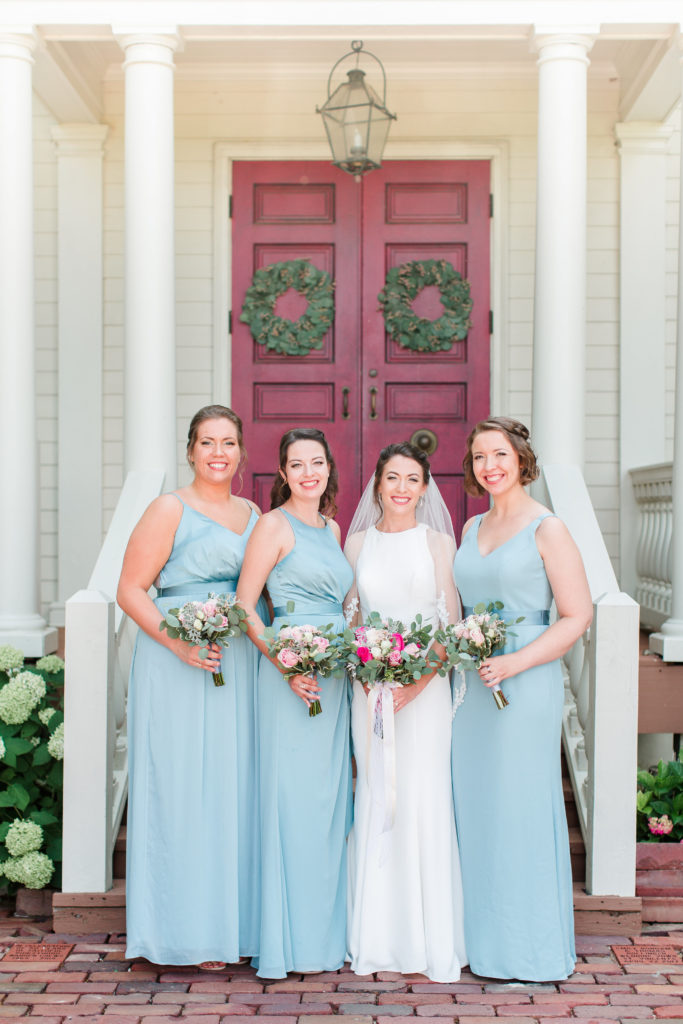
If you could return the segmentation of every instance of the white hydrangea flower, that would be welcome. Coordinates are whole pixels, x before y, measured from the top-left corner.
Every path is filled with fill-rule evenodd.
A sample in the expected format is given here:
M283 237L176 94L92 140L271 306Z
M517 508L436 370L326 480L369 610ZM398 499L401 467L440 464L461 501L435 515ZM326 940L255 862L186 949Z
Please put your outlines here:
M41 709L38 713L38 717L40 721L43 725L47 726L49 722L56 712L56 709L52 707L48 707Z
M23 671L13 678L16 680L22 680L31 690L35 695L37 702L46 696L47 690L46 684L43 678L36 673L28 671Z
M5 876L8 880L25 886L32 889L40 889L46 886L50 881L54 872L54 863L47 855L36 851L32 851L20 857L11 857L3 863Z
M63 659L53 653L48 655L44 656L36 662L36 667L39 671L43 671L54 674L63 670L65 666Z
M40 738L35 736L30 738L30 741L33 747L37 747L40 743Z
M6 749L3 739L0 736L0 760L5 757Z
M55 760L62 760L64 756L64 723L62 722L56 729L48 741L47 746L49 752Z
M0 645L0 671L7 672L21 668L24 662L24 656L22 651L10 645Z
M39 849L43 842L43 828L31 820L15 819L9 828L5 842L8 851L12 857L18 857Z
M24 678L32 673L21 673L14 677L0 689L0 718L7 724L20 724L28 720L32 712L41 699L36 693L35 687Z

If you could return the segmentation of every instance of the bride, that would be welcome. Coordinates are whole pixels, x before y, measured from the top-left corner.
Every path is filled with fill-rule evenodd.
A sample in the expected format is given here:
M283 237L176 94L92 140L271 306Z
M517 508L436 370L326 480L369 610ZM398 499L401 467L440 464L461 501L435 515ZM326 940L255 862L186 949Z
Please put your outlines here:
M349 839L348 946L354 972L363 975L386 970L422 974L437 982L457 981L465 961L462 888L453 807L450 759L452 714L449 679L430 672L413 685L393 689L395 755L387 751L390 729L383 728L383 740L377 740L373 717L374 699L357 680L353 682L352 733L357 770L354 823ZM418 614L435 629L445 620L458 618L459 604L450 569L455 548L451 519L431 475L427 455L406 442L384 448L352 522L344 553L355 570L354 584L345 604L348 623L362 623L372 610L409 626ZM378 760L371 755L377 741L383 749Z

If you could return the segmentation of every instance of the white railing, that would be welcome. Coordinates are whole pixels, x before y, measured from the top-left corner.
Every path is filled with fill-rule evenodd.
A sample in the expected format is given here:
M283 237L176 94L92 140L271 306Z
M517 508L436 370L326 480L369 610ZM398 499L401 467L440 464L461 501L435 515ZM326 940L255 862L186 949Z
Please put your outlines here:
M641 620L643 625L656 631L671 615L672 586L671 575L671 545L673 525L672 483L673 463L669 462L633 469L630 474L638 510L638 541L634 556L637 580L635 597L641 607Z
M63 892L105 892L112 887L112 865L113 849L127 798L128 770L126 703L129 672L136 629L114 601L123 555L132 529L149 503L161 493L165 476L162 470L136 471L128 473L110 526L87 589L79 591L66 602L65 752L64 763L63 872Z
M567 525L582 554L593 601L594 622L563 659L565 679L565 706L563 722L563 741L586 850L586 891L596 895L634 896L635 890L635 810L637 755L639 605L620 591L583 478L577 466L545 466L539 485L539 495Z

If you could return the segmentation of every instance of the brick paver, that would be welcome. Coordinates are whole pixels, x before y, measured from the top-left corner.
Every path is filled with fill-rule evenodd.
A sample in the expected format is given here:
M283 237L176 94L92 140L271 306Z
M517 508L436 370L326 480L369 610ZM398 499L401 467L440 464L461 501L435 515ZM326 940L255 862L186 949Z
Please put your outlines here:
M57 970L11 970L10 962L0 976L0 1024L188 1024L330 1024L330 1017L341 1016L340 1024L398 1024L408 1016L418 1024L506 1024L654 1024L683 1021L683 957L680 965L636 964L618 965L610 947L630 943L674 946L683 951L683 927L657 925L658 931L628 939L618 936L578 936L577 943L578 964L572 978L556 983L511 982L477 977L466 969L458 983L438 984L419 974L403 976L391 971L359 978L348 969L270 981L258 978L249 965L230 966L223 972L212 974L193 968L125 961L125 935L62 936L50 934L39 922L24 922L0 914L0 954L16 942L73 941L74 948Z

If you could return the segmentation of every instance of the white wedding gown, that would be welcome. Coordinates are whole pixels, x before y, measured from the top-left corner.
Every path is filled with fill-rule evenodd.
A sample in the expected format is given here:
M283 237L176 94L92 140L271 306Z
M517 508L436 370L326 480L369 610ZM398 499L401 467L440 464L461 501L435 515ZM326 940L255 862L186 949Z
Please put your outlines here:
M352 708L352 736L357 769L354 823L349 839L348 947L353 971L362 975L380 971L423 974L437 983L457 981L466 959L463 920L463 898L451 783L451 697L448 677L435 676L418 697L395 715L396 779L396 803L393 827L382 835L383 811L370 790L367 777L367 698L361 684L354 682ZM420 526L398 533L383 533L372 527L365 533L356 563L356 585L363 621L372 610L409 625L417 613L436 630L443 615L443 593L438 601L433 540L452 545L451 539ZM458 604L452 587L451 609Z

